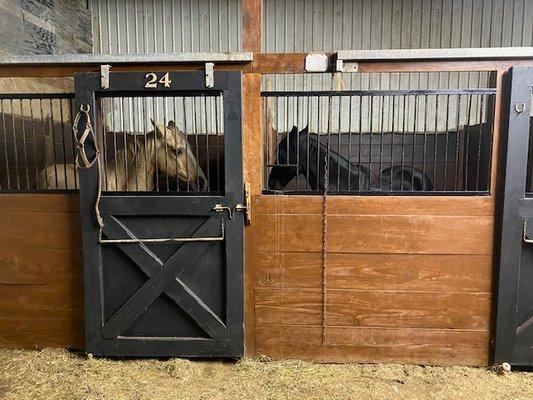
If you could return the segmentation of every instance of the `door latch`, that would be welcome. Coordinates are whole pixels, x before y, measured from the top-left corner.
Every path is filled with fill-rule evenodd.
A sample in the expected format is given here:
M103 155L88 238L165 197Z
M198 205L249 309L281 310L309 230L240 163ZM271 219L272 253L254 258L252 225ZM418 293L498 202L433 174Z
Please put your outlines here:
M224 206L222 204L218 203L213 206L212 211L214 211L218 213L221 213L227 210L229 219L232 219L234 214L234 210L230 207Z
M244 188L244 204L236 204L234 208L234 211L243 212L245 213L245 221L248 226L251 222L251 197L249 189L247 185L245 183Z

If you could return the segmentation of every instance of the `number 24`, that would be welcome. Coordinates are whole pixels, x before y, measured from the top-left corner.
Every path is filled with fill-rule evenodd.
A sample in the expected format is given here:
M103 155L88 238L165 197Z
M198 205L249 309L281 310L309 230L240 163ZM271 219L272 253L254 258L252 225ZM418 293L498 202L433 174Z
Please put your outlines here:
M155 73L151 72L145 75L145 78L149 80L146 82L144 87L147 88L157 88L158 84L162 84L164 87L169 88L172 82L171 80L168 72L164 74L162 78L158 80L158 76Z

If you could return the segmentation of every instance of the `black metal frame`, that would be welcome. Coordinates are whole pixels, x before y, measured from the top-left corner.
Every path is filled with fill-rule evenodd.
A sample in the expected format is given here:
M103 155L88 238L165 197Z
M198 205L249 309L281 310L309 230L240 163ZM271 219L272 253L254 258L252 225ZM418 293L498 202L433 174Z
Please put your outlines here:
M499 191L499 230L497 236L499 269L498 273L495 324L494 361L498 363L507 362L514 365L533 366L533 347L524 345L520 335L520 325L524 323L519 318L522 303L533 304L533 282L530 271L533 267L533 246L525 242L525 225L527 221L533 222L533 198L526 197L526 180L530 123L531 96L533 84L533 68L524 68L514 67L505 75L505 109L502 121L500 176L501 189ZM533 331L529 330L529 342L533 342Z
M44 133L35 131L33 124L37 114L42 112L42 100L60 100L58 101L68 100L73 101L75 96L74 93L31 93L0 93L0 102L7 100L18 100L22 108L22 102L26 100L30 102L36 100L40 101L40 109L36 111L31 110L29 115L20 114L22 119L25 116L32 118L32 127L26 127L26 133L24 130L24 125L22 125L22 131L25 151L27 145L26 134L33 136L34 144L37 136ZM26 188L22 187L0 187L0 193L24 193L29 194L56 193L60 194L65 193L77 193L78 189L50 189L34 187L28 188L30 180L27 176L27 181ZM69 123L66 127L63 127L62 138L65 139L66 135L71 136L71 127ZM0 107L0 124L5 123L5 116L3 107ZM5 137L2 152L7 153L7 141ZM9 165L3 165L6 174L9 175ZM34 149L34 157L43 150L41 149ZM27 155L25 155L26 168L29 168ZM63 161L62 165L74 165L74 159L71 164ZM63 115L61 115L61 125L66 125L63 119ZM55 135L52 131L54 142L55 146ZM42 115L40 115L41 123L43 123ZM1 132L2 125L0 125Z
M361 161L361 149L352 159L351 145L360 147L367 146L371 149L374 145L380 145L379 160L379 172L387 167L393 168L393 148L401 146L402 158L401 163L404 167L404 149L412 149L413 155L412 160L406 160L405 167L409 171L409 162L414 169L415 164L422 164L425 175L426 169L426 162L433 166L433 181L444 171L443 181L446 181L446 171L453 157L454 162L453 175L457 175L455 183L451 188L444 183L444 187L426 187L422 190L409 190L402 185L401 189L393 189L391 182L390 188L379 188L382 183L382 177L380 172L378 187L373 186L343 189L336 188L327 190L329 195L366 195L403 196L407 195L428 196L442 195L449 196L483 196L490 195L492 159L493 121L496 92L496 88L468 88L464 89L428 89L406 90L333 90L311 91L265 91L261 93L262 99L285 99L285 107L288 107L287 100L295 100L297 105L293 105L293 112L298 123L300 111L308 117L307 123L311 122L309 114L309 99L317 99L316 107L320 107L322 99L328 99L329 109L325 117L328 122L328 131L323 134L325 145L329 154L328 161L337 154L330 147L331 138L337 136L337 147L341 148L341 135L349 136L349 156L344 156L347 163L351 165L354 159L369 171L372 165L377 166L377 161L371 161L373 150L364 150L369 153L369 161ZM478 110L474 110L477 117L477 111L481 117L486 113L487 127L490 128L489 137L482 141L482 133L485 134L483 123L479 123L479 132L469 125L465 127L465 143L462 143L468 159L459 161L465 154L459 154L459 130L455 132L450 131L448 126L449 110L446 115L446 159L437 161L437 114L434 119L435 131L431 130L423 135L423 162L414 158L416 137L411 138L413 144L404 144L404 136L413 135L405 130L405 114L404 118L403 127L397 126L397 131L384 132L383 127L383 117L385 110L381 109L381 132L372 130L372 117L370 121L370 131L378 134L373 145L372 136L369 144L361 141L362 134L369 133L362 131L361 121L352 125L351 115L348 123L350 132L340 132L342 114L339 110L339 131L330 132L331 105L332 99L338 99L340 109L341 99L349 99L349 107L352 108L352 97L359 98L359 113L362 113L362 98L370 98L370 102L366 105L370 107L369 113L372 114L373 96L391 99L393 109L392 118L393 129L395 124L394 114L395 98L400 98L397 103L398 107L402 96L404 100L403 105L405 112L405 99L409 96L414 96L416 114L417 96L424 96L425 116L424 129L427 123L428 113L427 108L428 96L434 96L436 111L439 107L439 96L444 96L449 107L450 96L458 96L457 116L453 115L459 123L461 95L466 95L469 100L466 102L469 122L471 117L473 96L479 96ZM295 159L297 164L275 160L270 160L269 155L265 154L263 194L308 195L323 195L323 189L312 189L308 183L302 188L286 190L277 190L269 186L267 182L269 172L271 167L292 168L298 173L302 171L302 167L298 168L298 150ZM392 142L385 144L391 148L390 155L391 161L382 161L384 139L385 135L392 135ZM474 162L477 154L476 174L471 183L469 179L468 162ZM469 137L478 133L477 139L469 144L477 147L472 155L468 158ZM456 147L456 153L448 157L448 140L453 140ZM303 98L307 100L307 108L305 103L301 107L307 110L299 110L298 101ZM426 150L434 148L434 159L429 155L426 161ZM445 167L437 172L437 163L444 163ZM322 121L319 110L316 121L319 125ZM397 134L401 139L401 144L393 141ZM459 171L460 161L465 163L463 171ZM276 123L278 123L278 111L276 102ZM302 139L301 132L297 132L298 141ZM337 186L339 186L340 171L337 175ZM309 157L309 143L307 143L307 157ZM464 182L456 182L459 175ZM264 135L268 135L268 130L265 125ZM263 114L267 113L264 101ZM265 149L269 147L267 136L266 143ZM484 152L483 157L480 156L482 147ZM346 174L350 175L350 170L348 166ZM284 127L289 132L290 125ZM433 146L428 145L433 138ZM482 175L480 175L480 165L482 165ZM352 132L355 138L352 144ZM281 130L277 135L283 135ZM290 147L287 143L287 153ZM417 120L415 115L415 129ZM453 139L453 133L457 139ZM332 144L335 146L335 139ZM276 148L276 158L278 152Z
M191 92L222 92L224 103L224 135L225 177L225 186L223 195L206 195L184 196L180 193L148 194L127 193L101 196L100 211L105 223L103 234L110 239L136 239L131 233L117 225L113 216L143 215L172 216L201 216L208 219L192 236L218 235L219 221L224 220L225 238L223 243L225 270L225 297L226 323L222 325L195 298L194 293L175 281L175 277L185 269L205 247L207 242L198 241L185 243L164 263L151 257L143 244L116 244L149 278L119 311L104 322L102 270L102 245L99 241L99 231L94 208L98 193L97 185L98 173L96 166L80 170L80 211L82 220L85 300L86 351L95 355L118 356L145 356L234 357L243 355L243 214L237 211L231 220L227 213L217 213L212 208L218 203L232 208L243 200L241 117L241 72L215 72L213 88L206 88L204 73L169 73L173 82L172 89L137 89L144 86L145 73L122 73L110 74L110 86L107 90L100 87L100 75L92 73L75 75L76 99L76 110L83 104L90 104L92 121L99 121L98 98L134 93L150 96ZM211 338L134 337L120 336L124 328L143 312L150 302L163 292L176 303L209 334ZM89 158L95 156L95 148L88 142L86 148ZM211 278L207 276L203 278L207 284ZM95 129L100 129L95 122Z

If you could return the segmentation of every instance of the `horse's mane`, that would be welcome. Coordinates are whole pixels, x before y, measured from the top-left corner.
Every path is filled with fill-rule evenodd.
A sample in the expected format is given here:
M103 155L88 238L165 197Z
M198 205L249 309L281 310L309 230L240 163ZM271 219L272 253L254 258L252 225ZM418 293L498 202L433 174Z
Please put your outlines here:
M155 131L151 131L145 134L125 134L126 142L124 158L127 160L128 170L132 170L138 162L145 162L145 156L147 162L154 158L153 154L155 146Z

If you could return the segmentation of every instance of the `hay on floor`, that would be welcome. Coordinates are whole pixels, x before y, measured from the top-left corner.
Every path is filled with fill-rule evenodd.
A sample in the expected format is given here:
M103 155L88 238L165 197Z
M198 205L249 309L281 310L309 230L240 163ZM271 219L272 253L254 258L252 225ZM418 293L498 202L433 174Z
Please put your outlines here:
M87 399L151 399L330 399L362 398L367 399L504 399L533 399L533 372L516 372L501 375L492 369L459 367L449 368L394 365L348 364L317 364L299 361L274 361L251 359L243 359L238 362L210 361L194 361L181 359L159 360L130 360L88 359L78 354L61 349L48 349L41 351L13 350L0 350L0 399Z

